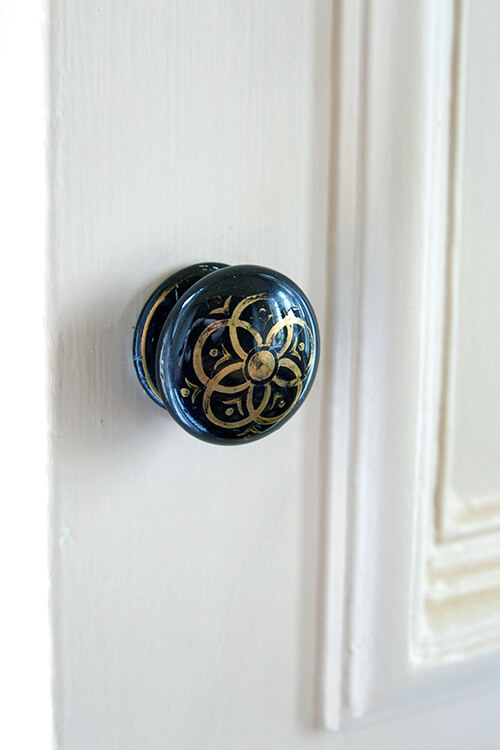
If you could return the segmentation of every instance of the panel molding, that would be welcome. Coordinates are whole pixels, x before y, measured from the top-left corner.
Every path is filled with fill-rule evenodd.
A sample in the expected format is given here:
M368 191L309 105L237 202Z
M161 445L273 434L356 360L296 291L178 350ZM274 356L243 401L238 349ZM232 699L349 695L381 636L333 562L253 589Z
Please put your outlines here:
M495 528L496 498L479 498L472 516L461 519L450 514L444 429L451 388L454 288L458 262L456 244L460 183L465 52L467 48L468 0L424 1L409 9L389 0L375 4L337 2L337 102L333 136L333 254L336 273L332 289L338 300L333 335L337 345L332 369L335 386L329 460L331 468L326 484L325 597L322 654L322 722L332 730L356 722L369 721L498 684L500 625L500 544Z
M463 184L463 166L468 50L469 0L456 0L452 5L448 26L453 30L445 46L450 62L442 64L442 69L448 72L448 82L437 90L435 122L443 122L447 140L442 141L435 161L442 165L439 171L446 176L441 190L443 197L433 204L441 208L429 210L435 230L432 255L444 258L439 264L444 273L435 264L427 302L428 316L422 335L430 338L430 349L423 358L428 374L424 384L421 412L424 416L421 439L423 490L417 501L422 505L420 531L421 557L426 560L414 605L417 623L414 640L414 653L418 657L429 661L458 658L491 647L500 641L500 569L498 528L500 521L499 498L479 495L466 503L452 487L451 475L452 431L452 408L455 392L457 322L459 303L458 281L460 261L461 211ZM432 361L443 362L442 373L428 366ZM434 445L433 432L437 435L437 467L433 461ZM436 389L433 380L439 383L439 407L436 409ZM445 310L444 325L439 324L439 308ZM439 216L444 203L444 223ZM425 506L434 505L428 513ZM445 237L441 238L445 224Z
M353 414L356 407L353 396L356 391L356 345L359 322L358 312L361 256L359 249L363 228L359 221L362 173L360 142L362 136L365 22L365 11L362 0L355 0L349 3L336 2L334 9L332 42L334 70L344 74L334 75L333 108L339 115L332 118L331 213L330 229L331 245L340 249L333 255L330 271L332 310L329 335L335 345L323 354L330 357L326 369L332 373L330 395L331 411L325 414L328 448L325 452L324 487L325 508L323 584L324 588L320 686L321 700L321 721L326 726L337 725L342 713L348 677L344 655L344 638L350 612L346 604L346 583L350 576L348 550L351 543L349 534L353 527L349 504L351 489L351 468L356 443ZM336 429L328 429L332 423Z
M461 246L461 219L462 213L464 170L463 159L465 147L465 123L467 99L466 88L469 56L468 35L470 0L454 0L452 24L454 28L450 72L451 107L446 96L441 105L449 142L448 183L446 189L447 236L444 244L435 250L442 253L446 247L446 278L444 291L446 316L444 341L438 340L435 345L444 349L440 438L436 508L437 533L441 541L462 538L471 534L488 533L500 529L500 492L486 495L478 494L466 501L453 487L451 476L451 466L453 443L450 433L453 425L453 404L455 397L455 375L457 371L457 337L459 300L459 281ZM446 154L442 153L440 161L446 161ZM442 285L437 293L442 296Z

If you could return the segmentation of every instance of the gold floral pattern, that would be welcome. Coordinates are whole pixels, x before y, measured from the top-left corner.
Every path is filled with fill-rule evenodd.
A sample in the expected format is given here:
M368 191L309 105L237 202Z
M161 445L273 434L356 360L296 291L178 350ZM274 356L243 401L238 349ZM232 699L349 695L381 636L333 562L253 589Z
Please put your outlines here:
M300 308L293 306L285 309L274 299L264 294L255 294L238 301L228 296L223 305L213 307L203 322L203 328L196 336L192 350L192 367L195 383L185 377L180 393L183 399L190 399L193 405L200 395L204 417L213 425L247 439L282 420L298 402L315 360L315 341L310 327L300 316Z

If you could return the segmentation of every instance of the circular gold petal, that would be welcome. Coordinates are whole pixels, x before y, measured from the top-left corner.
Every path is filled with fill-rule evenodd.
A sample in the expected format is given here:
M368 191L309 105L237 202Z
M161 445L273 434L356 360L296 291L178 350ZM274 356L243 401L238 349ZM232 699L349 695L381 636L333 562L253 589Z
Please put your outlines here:
M309 359L306 366L305 371L309 370L314 360L315 356L315 351L314 338L310 328L301 318L295 318L295 324L302 327L307 335L309 344L310 354Z
M279 361L278 371L272 382L282 387L289 388L301 384L305 376L296 363L288 358L284 358ZM280 377L279 376L282 369L290 371L295 377L291 379Z
M226 394L233 394L243 391L249 387L249 383L245 380L239 384L231 386L226 386L221 384L224 379L233 373L243 370L243 362L236 362L227 365L209 380L206 386L206 392L210 393L214 392Z
M266 338L265 345L271 347L275 338L283 328L286 328L285 342L279 350L275 350L277 356L280 357L289 350L293 337L293 326L297 319L291 312L275 324L270 330Z
M242 346L239 340L238 333L238 329L243 329L248 331L254 339L256 343L256 346L262 346L262 337L251 325L251 324L245 321L231 319L229 326L230 339L234 350L243 361L249 353Z
M253 400L255 389L253 385L250 386L247 395L247 408L248 412L252 417L253 421L260 422L260 416L267 406L271 395L272 390L269 384L264 385L264 393L259 406L255 408Z
M296 387L296 392L293 400L291 404L283 411L277 415L273 417L268 417L260 416L258 420L260 424L267 425L274 424L282 419L293 409L297 402L301 393L302 389L302 385L300 382Z
M212 333L222 327L226 327L229 323L229 319L222 320L218 320L211 323L204 329L198 338L193 353L193 366L196 374L200 382L203 384L207 383L209 379L203 368L202 359L203 346Z
M238 333L238 327L246 330L251 334L255 341L257 346L262 346L262 338L258 331L256 331L250 323L240 320L240 316L247 307L261 300L266 300L265 295L252 295L247 297L237 304L230 319L228 324L231 343L235 352L244 360L248 353L242 346L239 340Z
M253 386L249 386L246 400L247 404L248 415L242 419L237 421L226 421L218 419L213 413L211 403L211 397L214 391L207 388L204 395L203 402L203 409L208 419L214 424L227 429L237 429L258 421L260 414L266 407L271 394L271 389L269 385L266 385L264 394L260 404L256 409L253 403Z
M252 416L248 416L238 421L227 422L219 419L213 413L211 405L211 393L206 391L203 398L203 408L206 416L212 424L228 429L233 429L242 427L248 425L254 421Z
M268 346L272 346L273 341L281 330L286 326L286 336L285 341L280 350L276 352L278 357L280 357L287 353L294 339L294 326L302 327L308 339L310 354L306 367L306 371L310 368L314 360L315 353L314 340L310 327L302 319L297 317L292 313L288 313L285 317L273 326L267 335L265 343Z

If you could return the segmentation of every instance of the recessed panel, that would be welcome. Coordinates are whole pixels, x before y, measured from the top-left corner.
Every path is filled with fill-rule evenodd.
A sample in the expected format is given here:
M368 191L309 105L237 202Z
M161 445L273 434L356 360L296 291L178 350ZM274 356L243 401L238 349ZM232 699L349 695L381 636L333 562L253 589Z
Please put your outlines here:
M444 448L446 465L443 490L447 500L444 509L444 526L459 525L478 530L496 524L500 500L500 343L498 335L500 328L500 214L499 207L500 185L500 104L497 82L500 78L500 4L482 1L468 3L458 28L455 59L454 110L451 163L451 189L449 254L448 357L446 377Z

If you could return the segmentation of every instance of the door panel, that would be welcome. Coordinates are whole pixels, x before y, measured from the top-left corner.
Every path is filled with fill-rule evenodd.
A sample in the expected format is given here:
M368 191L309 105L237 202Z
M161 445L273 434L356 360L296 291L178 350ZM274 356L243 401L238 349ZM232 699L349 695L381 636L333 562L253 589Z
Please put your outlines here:
M496 46L500 13L494 2L422 3L410 10L406 4L380 3L344 13L340 27L341 43L350 37L358 41L341 51L341 103L357 91L357 106L347 127L340 131L340 152L348 131L361 133L351 155L358 173L354 224L360 228L356 262L349 278L355 290L341 341L350 330L349 375L336 397L351 405L339 426L332 425L334 450L330 464L332 487L328 505L326 615L324 647L324 706L326 724L332 728L364 716L379 717L499 684L498 520L495 486L498 451L496 364L498 357L495 323L498 305L494 287L498 277L496 204L498 200L497 155ZM348 462L337 461L349 439ZM337 360L346 353L336 349Z
M444 337L454 254L447 249L448 147L456 110L450 108L460 4L305 0L234 2L123 0L118 4L53 0L51 15L52 248L50 289L53 426L53 611L56 729L62 750L129 748L352 748L493 747L498 724L493 693L458 704L459 694L496 685L497 656L484 648L474 659L452 640L465 621L452 604L444 633L432 624L434 580L457 544L434 533L437 444L444 364L450 339L469 363L461 373L472 377L478 360L493 384L493 361L485 349L472 354L460 337L478 330L471 304L459 335ZM314 389L300 413L276 433L245 447L208 446L187 435L141 391L132 363L132 330L144 301L160 281L181 266L203 261L267 264L297 280L318 313L323 342L322 364ZM459 398L460 409L473 411L457 449L465 454L488 407L485 396L474 402ZM496 261L485 244L481 262L459 291L467 299L495 271ZM477 52L484 32L491 49L494 30L482 18L471 30ZM480 163L472 161L462 185L482 191ZM445 699L447 705L403 718L402 713ZM477 119L468 137L495 140L493 123L484 137ZM475 462L466 477L476 488L485 477ZM484 459L494 486L494 445ZM360 726L334 734L324 731L354 722ZM466 232L483 231L472 215ZM445 662L450 648L462 661ZM473 609L483 626L480 605Z

